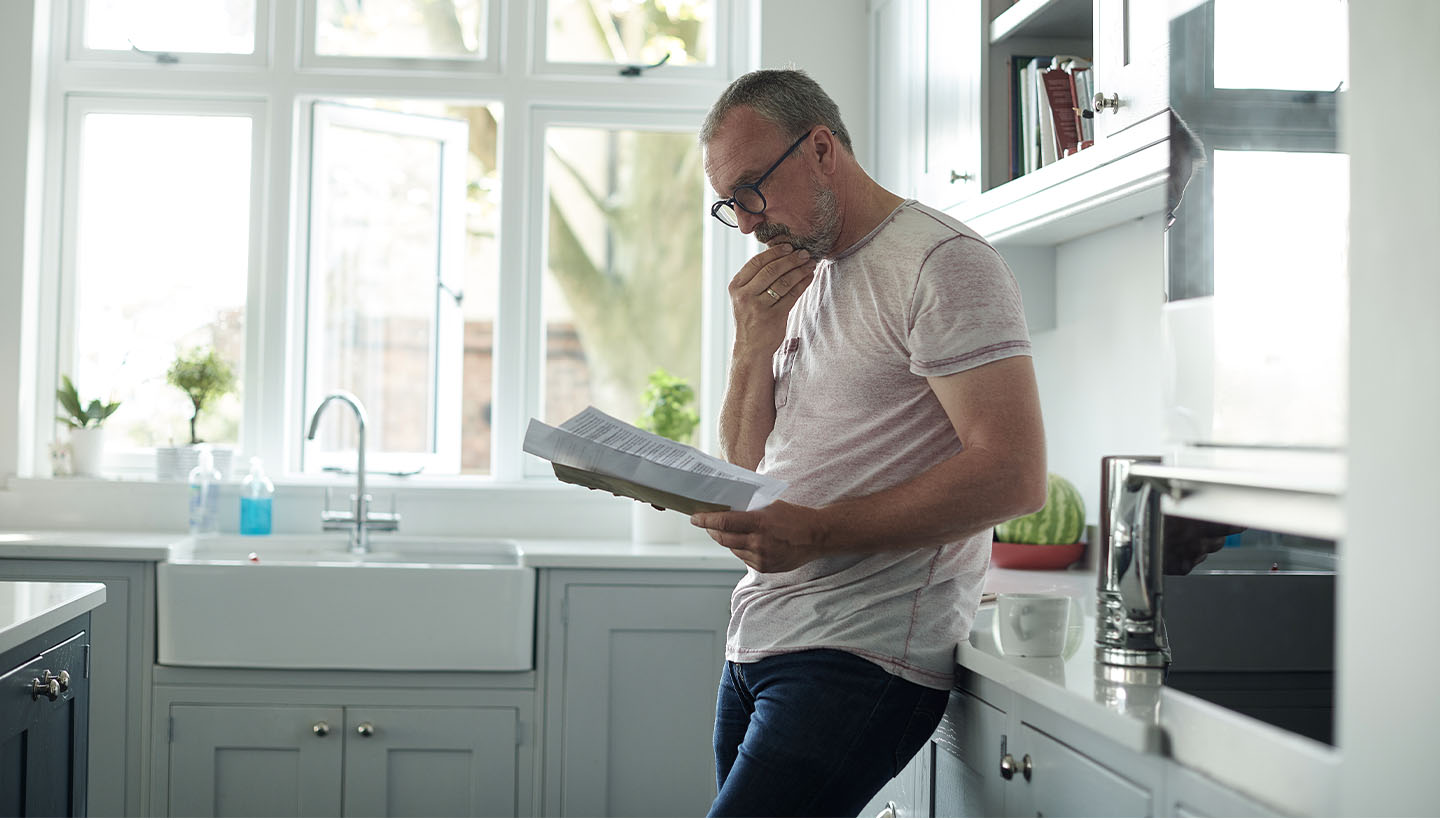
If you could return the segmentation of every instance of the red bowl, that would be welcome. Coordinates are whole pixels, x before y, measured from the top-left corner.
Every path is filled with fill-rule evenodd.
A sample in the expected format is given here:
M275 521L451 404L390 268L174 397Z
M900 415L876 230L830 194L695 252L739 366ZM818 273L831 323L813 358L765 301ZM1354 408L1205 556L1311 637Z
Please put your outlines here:
M1022 544L995 541L992 545L991 565L999 568L1045 570L1063 569L1081 559L1084 553L1085 542L1060 545L1042 545Z

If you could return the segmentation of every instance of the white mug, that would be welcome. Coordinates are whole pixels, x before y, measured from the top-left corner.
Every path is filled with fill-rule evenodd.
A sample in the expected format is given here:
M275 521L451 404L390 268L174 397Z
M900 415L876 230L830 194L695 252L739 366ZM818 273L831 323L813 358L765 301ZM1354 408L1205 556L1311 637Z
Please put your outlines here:
M1051 657L1060 655L1065 647L1072 603L1067 596L1048 594L1018 593L1003 593L998 596L996 616L997 638L1002 654L1026 657Z

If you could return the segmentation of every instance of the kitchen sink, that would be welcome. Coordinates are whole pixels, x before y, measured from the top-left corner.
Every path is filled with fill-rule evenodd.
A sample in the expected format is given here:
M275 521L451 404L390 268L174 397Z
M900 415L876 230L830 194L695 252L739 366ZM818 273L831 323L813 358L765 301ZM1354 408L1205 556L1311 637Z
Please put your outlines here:
M186 538L157 569L157 651L160 664L184 666L299 669L514 671L533 669L536 571L525 565L523 550L509 540L372 535L370 554L351 555L345 535L224 537Z
M1229 547L1212 555L1189 574L1164 578L1164 617L1172 658L1166 677L1166 685L1280 727L1326 743L1333 743L1333 710L1336 562L1334 552L1284 547Z

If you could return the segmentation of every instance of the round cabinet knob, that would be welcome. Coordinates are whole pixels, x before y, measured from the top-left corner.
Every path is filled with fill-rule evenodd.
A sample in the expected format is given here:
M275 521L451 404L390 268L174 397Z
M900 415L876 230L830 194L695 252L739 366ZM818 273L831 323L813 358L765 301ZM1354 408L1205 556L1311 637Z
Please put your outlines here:
M1022 775L1026 781L1030 780L1032 775L1033 767L1031 756L1027 754L1025 754L1022 759L1021 768Z
M1013 755L1007 753L1003 755L1000 761L1000 773L1002 778L1008 780L1012 779L1018 769Z
M59 684L59 689L61 692L65 692L69 690L71 677L67 670L61 670L56 677Z
M53 702L59 698L61 691L59 678L50 675L47 672L44 680L37 678L33 678L30 685L32 700L37 700L42 696Z
M1093 102L1096 113L1100 113L1108 109L1117 111L1121 104L1118 94L1111 94L1108 98L1101 92L1096 92Z
M958 181L970 182L974 179L974 175L969 173L958 173L952 169L950 172L950 183L953 184Z
M357 733L363 737L370 737L374 735L375 729L373 725L367 721L357 726Z
M319 737L324 737L328 735L330 731L328 723L322 721L315 723L312 727L312 732Z

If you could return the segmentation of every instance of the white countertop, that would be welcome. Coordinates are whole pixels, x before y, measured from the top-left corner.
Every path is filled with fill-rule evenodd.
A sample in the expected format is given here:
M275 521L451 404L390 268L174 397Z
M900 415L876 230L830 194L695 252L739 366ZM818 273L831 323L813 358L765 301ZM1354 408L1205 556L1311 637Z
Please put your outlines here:
M746 567L731 552L708 540L671 544L641 544L622 539L545 539L513 538L523 553L523 565L535 568L662 570L731 570L742 573ZM46 559L144 561L165 561L172 555L172 548L181 548L190 536L183 533L123 533L92 531L38 531L0 532L0 559ZM263 548L269 538L282 538L286 536L254 536L253 540L257 550ZM436 536L437 541L455 540L456 536ZM300 538L322 538L316 534Z
M1002 652L992 628L995 603L983 604L969 641L957 647L957 664L1138 753L1164 755L1285 812L1312 816L1332 813L1336 794L1335 775L1339 757L1335 749L1162 685L1160 671L1111 667L1095 662L1096 571L1040 571L991 569L985 587L986 592L1051 593L1072 598L1070 622L1066 645L1060 657L1036 658L1007 656Z
M71 583L0 581L0 652L8 651L58 626L99 606L105 601L105 585L98 583Z

